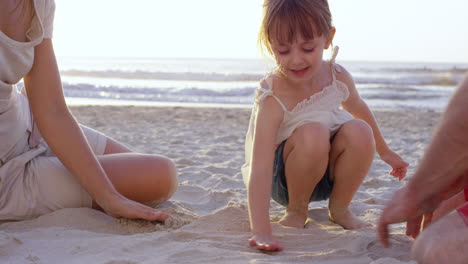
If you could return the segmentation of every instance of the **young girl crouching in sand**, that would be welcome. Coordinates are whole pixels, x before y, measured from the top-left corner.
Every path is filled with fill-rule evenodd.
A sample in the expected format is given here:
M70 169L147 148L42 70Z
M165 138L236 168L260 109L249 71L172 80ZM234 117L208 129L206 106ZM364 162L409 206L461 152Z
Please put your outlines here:
M331 46L335 33L327 0L265 0L263 19L259 35L259 42L274 58L278 68L267 74L261 82L257 92L245 143L246 161L242 169L244 180L247 186L249 210L252 236L249 241L251 245L263 250L283 250L272 234L269 213L270 197L286 207L286 213L280 221L283 226L303 228L307 219L309 202L329 199L329 219L347 229L357 229L368 225L353 214L349 209L350 202L368 172L376 149L381 158L392 167L391 175L401 180L405 175L408 164L397 154L389 149L380 132L375 119L365 102L360 98L350 74L334 61L338 51L336 46L330 61L322 61L323 51Z

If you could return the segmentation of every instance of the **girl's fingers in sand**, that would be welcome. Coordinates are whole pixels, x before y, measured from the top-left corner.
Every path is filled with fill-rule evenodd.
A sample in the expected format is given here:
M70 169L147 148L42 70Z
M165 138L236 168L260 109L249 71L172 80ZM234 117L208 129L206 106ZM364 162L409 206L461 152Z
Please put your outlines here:
M258 247L256 248L260 250L271 251L282 251L283 249L279 244L279 242L275 239L274 239L272 235L254 235L253 237L249 239L249 245L253 247Z
M249 240L250 247L251 246L253 246L260 250L273 251L281 251L284 249L275 243L261 242L257 242L253 240Z

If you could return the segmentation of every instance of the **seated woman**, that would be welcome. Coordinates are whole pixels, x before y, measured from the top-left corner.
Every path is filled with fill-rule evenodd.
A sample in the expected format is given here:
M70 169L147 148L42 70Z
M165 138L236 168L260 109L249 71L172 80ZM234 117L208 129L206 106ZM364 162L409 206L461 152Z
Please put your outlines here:
M0 205L0 220L19 220L32 218L61 208L80 207L90 207L101 210L115 217L139 218L163 221L170 216L141 203L167 200L175 192L177 184L175 166L167 157L134 153L126 147L112 139L89 128L79 125L66 106L51 38L52 34L55 5L54 0L11 0L0 2ZM23 78L27 97L19 92L15 85Z

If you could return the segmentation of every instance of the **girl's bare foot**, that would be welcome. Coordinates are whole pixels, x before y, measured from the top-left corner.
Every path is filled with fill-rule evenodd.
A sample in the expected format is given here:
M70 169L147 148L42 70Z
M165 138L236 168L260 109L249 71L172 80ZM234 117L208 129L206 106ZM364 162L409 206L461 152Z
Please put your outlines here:
M329 217L331 221L337 224L342 226L345 229L351 230L358 229L371 226L372 225L363 221L357 217L347 209L345 210L336 212L331 210L329 212Z
M287 211L280 221L278 222L282 225L287 227L300 228L304 228L307 218L307 213L303 214L302 213L290 212Z

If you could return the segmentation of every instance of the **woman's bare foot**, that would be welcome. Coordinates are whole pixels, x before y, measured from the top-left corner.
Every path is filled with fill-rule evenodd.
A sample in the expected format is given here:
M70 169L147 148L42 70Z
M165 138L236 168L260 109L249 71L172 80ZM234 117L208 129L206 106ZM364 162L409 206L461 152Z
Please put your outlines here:
M351 230L358 229L371 226L371 224L365 222L360 219L347 209L339 212L329 211L329 217L331 221L337 224L342 226L345 229Z
M307 218L307 213L303 214L294 212L288 212L288 210L279 222L282 225L287 227L300 228L304 228Z

